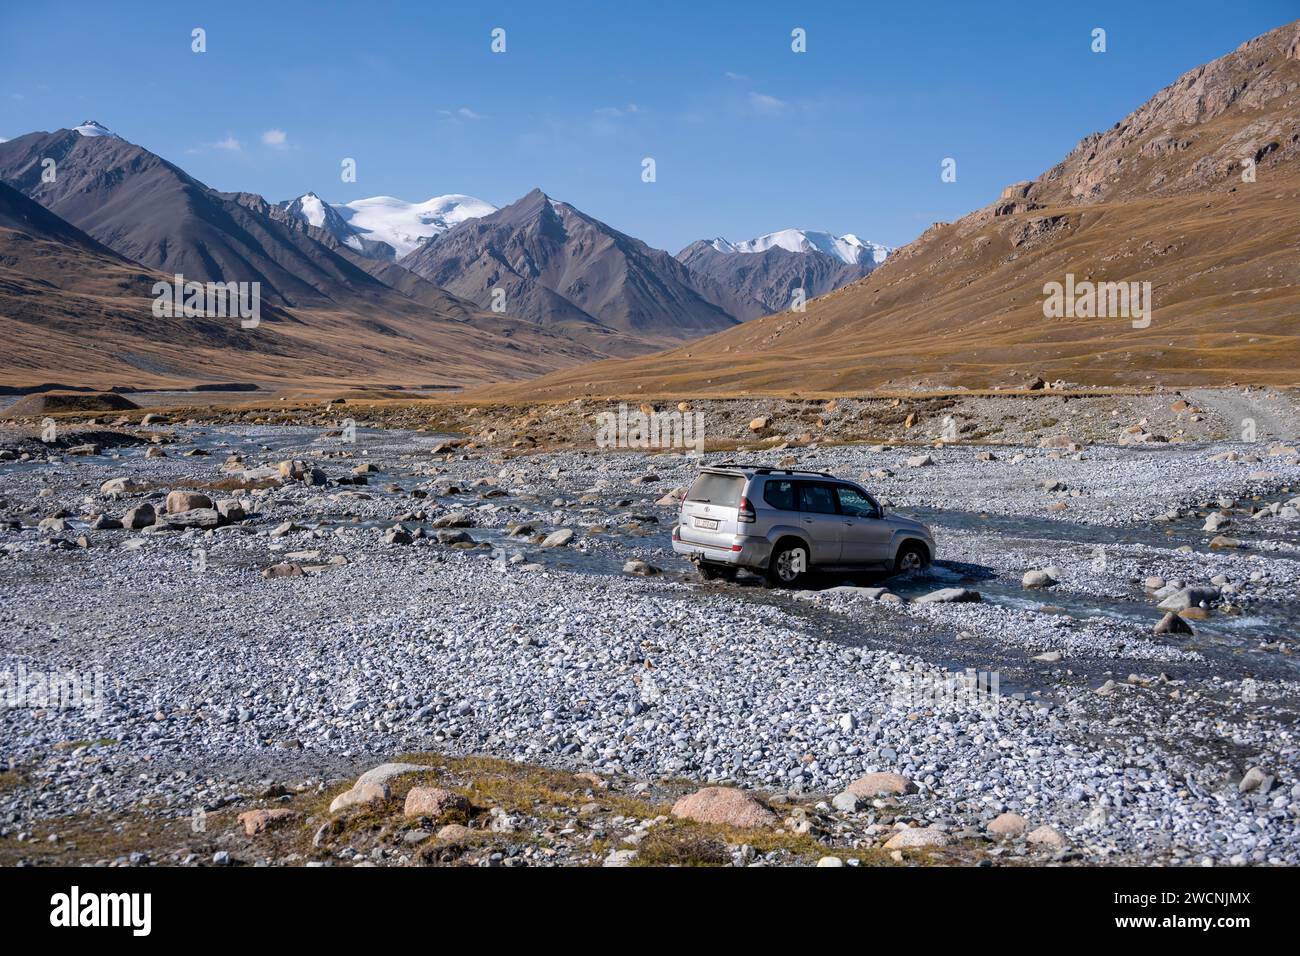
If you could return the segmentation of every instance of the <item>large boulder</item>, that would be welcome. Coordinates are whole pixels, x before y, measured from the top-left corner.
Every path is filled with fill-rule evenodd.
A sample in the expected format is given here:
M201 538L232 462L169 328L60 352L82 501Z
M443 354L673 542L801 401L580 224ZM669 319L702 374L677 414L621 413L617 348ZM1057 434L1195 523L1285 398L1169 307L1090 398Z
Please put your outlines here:
M208 529L218 527L223 521L218 511L210 507L201 507L167 514L164 519L167 525L178 528L197 528Z
M413 787L407 795L404 807L404 816L408 818L425 817L437 819L450 812L459 812L468 815L471 807L469 800L460 794L448 789L436 787Z
M281 479L286 481L291 480L301 480L308 472L310 467L307 462L300 460L286 460L278 463L277 467L277 471Z
M943 831L930 827L917 827L898 831L885 845L885 849L891 850L900 849L915 849L936 846L940 847L948 845L949 837Z
M168 514L176 514L197 509L210 509L214 507L211 499L205 494L194 491L177 490L171 492L167 495L165 509Z
M273 809L256 809L239 814L238 821L243 825L246 835L253 836L294 820L299 816L295 811L285 808L275 808Z
M1228 526L1232 523L1231 517L1220 512L1214 512L1207 517L1202 530L1207 532L1214 533Z
M831 803L833 808L844 813L854 813L860 808L861 800L857 795L845 790L833 797Z
M1067 842L1064 836L1055 828L1049 825L1043 825L1030 832L1027 837L1028 842L1056 849L1061 849L1067 846Z
M333 800L329 808L331 813L353 806L381 802L391 797L389 782L396 777L409 773L427 771L428 766L405 763L384 763L362 774L348 791L340 794Z
M1182 634L1191 635L1195 632L1189 623L1177 613L1170 611L1158 622L1154 625L1153 633L1158 635L1163 634Z
M287 460L277 463L276 472L282 482L295 481L310 485L322 485L326 483L327 478L323 470L306 461L300 460Z
M431 522L431 528L455 528L470 527L474 526L474 520L467 512L457 511L440 516Z
M914 599L913 604L941 603L978 602L983 599L979 592L963 588L952 587L940 589L921 596Z
M407 545L412 543L413 539L412 535L400 523L385 531L384 539L385 543L391 545Z
M139 530L154 525L157 520L157 515L152 503L143 503L126 511L122 521L122 527L131 530Z
M888 772L872 772L853 781L845 788L845 792L850 793L862 799L869 799L881 796L894 796L914 792L915 788L909 779L899 774Z
M139 493L148 490L148 482L132 477L120 477L105 481L100 487L100 494L111 495Z
M1276 777L1260 766L1256 766L1249 769L1244 775L1238 786L1239 792L1243 793L1257 791L1262 794L1267 794L1276 781Z
M228 498L216 501L215 507L224 523L232 523L244 520L247 514L241 502L237 499Z
M436 834L436 838L444 842L460 844L472 838L474 834L470 828L461 824L451 823L440 828Z
M246 483L260 482L279 479L279 474L277 470L274 466L260 466L255 468L243 469L240 473L240 479Z
M1031 589L1041 589L1051 587L1058 583L1056 579L1046 571L1036 569L1025 572L1022 578L1022 586Z
M574 529L566 528L560 528L547 536L542 542L541 546L545 548L550 548L566 546L571 542L574 536Z
M880 600L889 591L885 587L869 587L850 585L839 585L819 592L823 595L841 595L864 598L871 600Z
M1209 605L1219 600L1220 592L1217 587L1209 586L1190 586L1184 588L1161 601L1157 606L1161 610L1177 612L1204 605Z
M1046 449L1050 448L1063 449L1070 451L1078 451L1082 450L1082 445L1068 435L1060 434L1057 435L1047 436L1041 439L1038 447Z
M291 562L281 562L263 569L261 575L264 579L268 579L290 577L302 577L304 573L301 565Z
M692 794L682 797L675 803L671 811L673 816L703 823L724 825L742 828L756 828L770 826L778 822L778 817L751 794L734 788L718 787L706 787Z
M1013 837L1022 835L1028 829L1028 822L1023 816L1010 812L1004 812L989 822L986 828L990 834L1000 837Z

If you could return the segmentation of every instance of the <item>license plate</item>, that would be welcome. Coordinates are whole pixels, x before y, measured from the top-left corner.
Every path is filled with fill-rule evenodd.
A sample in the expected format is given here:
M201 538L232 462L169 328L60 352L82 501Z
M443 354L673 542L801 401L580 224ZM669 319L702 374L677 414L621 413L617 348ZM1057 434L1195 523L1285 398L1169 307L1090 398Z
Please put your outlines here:
M716 530L719 526L719 519L694 518L694 522L696 527L708 530Z

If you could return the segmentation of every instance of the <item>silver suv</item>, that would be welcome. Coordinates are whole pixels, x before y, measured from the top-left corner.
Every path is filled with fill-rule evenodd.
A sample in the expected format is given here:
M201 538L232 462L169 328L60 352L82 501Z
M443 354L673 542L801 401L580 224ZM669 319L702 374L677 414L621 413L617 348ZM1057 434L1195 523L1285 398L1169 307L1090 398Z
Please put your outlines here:
M882 569L905 572L929 565L935 553L934 539L926 526L910 518L886 514L882 506L859 485L821 472L740 465L704 467L685 496L672 535L674 551L695 560L706 580L742 568L766 574L770 584L794 587L811 571Z

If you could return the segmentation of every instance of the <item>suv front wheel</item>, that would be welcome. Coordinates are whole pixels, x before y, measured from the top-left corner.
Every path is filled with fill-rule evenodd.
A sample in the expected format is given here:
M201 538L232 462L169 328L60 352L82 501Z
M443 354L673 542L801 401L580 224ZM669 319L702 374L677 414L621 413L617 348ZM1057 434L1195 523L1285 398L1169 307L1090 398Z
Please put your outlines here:
M781 587L792 587L803 580L808 571L808 550L802 543L795 541L789 541L779 544L772 554L767 573L768 580L771 585Z

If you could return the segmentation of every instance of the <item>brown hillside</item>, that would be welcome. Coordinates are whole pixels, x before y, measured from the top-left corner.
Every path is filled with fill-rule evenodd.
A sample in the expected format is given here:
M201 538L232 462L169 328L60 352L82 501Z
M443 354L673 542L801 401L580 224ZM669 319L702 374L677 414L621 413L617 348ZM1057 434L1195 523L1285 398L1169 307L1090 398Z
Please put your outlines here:
M113 252L11 188L0 183L0 334L6 347L0 384L22 387L52 380L99 387L181 385L234 380L275 384L330 383L462 384L529 376L607 355L524 321L464 308L436 309L392 295L383 310L364 311L358 307L291 309L263 303L259 328L242 330L238 319L158 318L152 315L152 283L169 279Z
M775 314L659 354L571 369L494 392L515 397L562 398L583 395L844 392L886 387L976 387L1019 382L1031 373L1088 385L1295 383L1300 375L1300 32L1294 22L1247 43L1231 54L1189 72L1110 130L1087 137L1060 163L1034 181L1011 185L994 203L951 224L936 224L868 277L810 303L805 313ZM1128 318L1044 318L1044 283L1064 281L1068 272L1078 281L1151 282L1154 312L1149 327L1136 329ZM1247 161L1254 162L1254 182L1242 180Z

